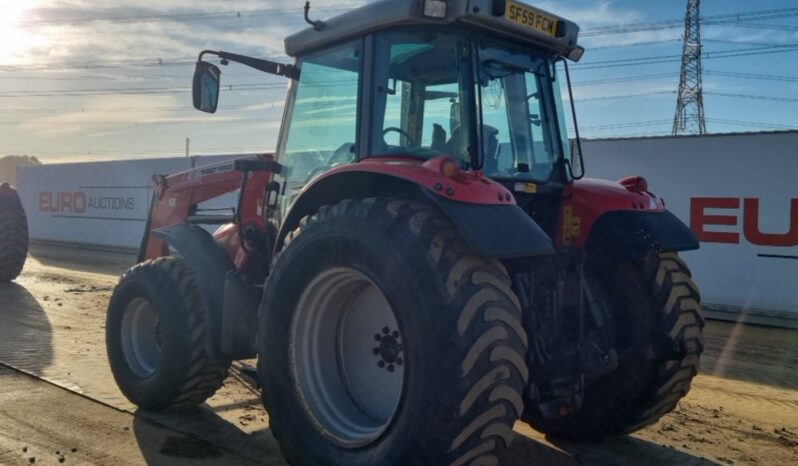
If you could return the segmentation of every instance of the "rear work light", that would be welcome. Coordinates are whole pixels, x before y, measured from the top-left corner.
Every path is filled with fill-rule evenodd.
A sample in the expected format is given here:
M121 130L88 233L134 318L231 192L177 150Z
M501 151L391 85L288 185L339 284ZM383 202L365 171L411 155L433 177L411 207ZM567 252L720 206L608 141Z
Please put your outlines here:
M445 1L441 0L424 0L424 17L437 18L441 19L446 17L447 9L447 5Z

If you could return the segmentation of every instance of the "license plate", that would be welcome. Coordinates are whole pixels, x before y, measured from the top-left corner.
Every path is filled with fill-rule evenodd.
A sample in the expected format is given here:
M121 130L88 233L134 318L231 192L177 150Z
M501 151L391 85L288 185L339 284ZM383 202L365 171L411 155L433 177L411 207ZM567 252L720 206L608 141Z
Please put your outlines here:
M556 36L558 21L557 19L536 9L526 5L515 2L511 0L507 0L505 11L505 18L511 21L539 32L552 36Z

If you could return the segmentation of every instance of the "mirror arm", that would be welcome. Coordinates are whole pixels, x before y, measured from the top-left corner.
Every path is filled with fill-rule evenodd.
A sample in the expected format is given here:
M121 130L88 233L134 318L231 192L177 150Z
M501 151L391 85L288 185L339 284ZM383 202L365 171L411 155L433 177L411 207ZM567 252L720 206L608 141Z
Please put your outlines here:
M581 139L573 94L569 68L567 60L563 59L562 62L564 66L566 77L573 122L575 134L576 147L578 152L579 161L581 169L581 173L579 177L574 176L573 167L569 163L569 169L573 178L576 179L580 179L584 177L585 170L584 169L584 162L582 150Z
M293 65L279 63L267 60L227 52L221 51L204 50L199 56L200 62L206 54L218 56L223 60L228 60L236 62L266 73L286 77L290 79L299 80L300 74L300 69Z

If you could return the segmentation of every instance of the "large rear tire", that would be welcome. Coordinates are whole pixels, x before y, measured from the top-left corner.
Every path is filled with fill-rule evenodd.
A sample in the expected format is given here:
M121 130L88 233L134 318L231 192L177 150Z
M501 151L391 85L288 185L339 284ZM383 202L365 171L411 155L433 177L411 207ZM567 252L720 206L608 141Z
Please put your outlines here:
M106 327L106 339L109 362L116 381L123 394L133 403L142 408L151 410L184 409L203 403L221 387L228 374L230 362L214 360L207 354L204 304L199 292L194 274L181 258L165 257L147 261L135 266L123 275L115 289L109 305Z
M689 391L692 379L698 374L700 356L703 350L703 330L704 322L701 312L699 291L686 264L674 253L663 253L637 263L617 263L607 260L589 267L589 271L602 288L601 293L613 319L620 362L618 370L597 380L586 389L584 404L581 410L569 416L552 421L545 420L538 412L529 409L524 417L534 428L545 433L577 441L596 441L628 434L657 422L661 417L675 409L678 403ZM672 342L673 354L665 358L652 358L652 352L662 348Z
M295 466L421 466L498 465L497 452L510 444L513 424L523 410L522 393L528 376L524 358L527 342L518 303L511 290L508 276L502 264L479 257L464 244L450 222L429 206L402 200L346 200L305 219L290 237L268 280L259 322L259 370L271 427L288 461Z
M28 231L25 213L18 199L13 199L13 202L4 202L0 204L0 283L8 282L18 277L24 266L28 251ZM16 196L16 193L7 195Z

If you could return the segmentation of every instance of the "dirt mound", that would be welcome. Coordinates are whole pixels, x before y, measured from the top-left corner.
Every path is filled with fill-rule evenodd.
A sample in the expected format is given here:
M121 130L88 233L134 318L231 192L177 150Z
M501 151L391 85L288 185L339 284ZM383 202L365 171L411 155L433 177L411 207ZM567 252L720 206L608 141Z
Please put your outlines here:
M10 155L8 156L0 157L0 183L7 182L12 185L16 185L16 170L18 166L30 166L41 165L41 162L36 157L24 155L22 156Z

